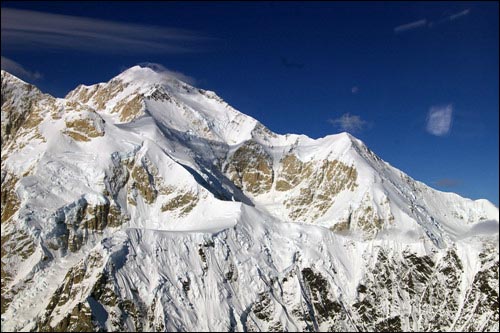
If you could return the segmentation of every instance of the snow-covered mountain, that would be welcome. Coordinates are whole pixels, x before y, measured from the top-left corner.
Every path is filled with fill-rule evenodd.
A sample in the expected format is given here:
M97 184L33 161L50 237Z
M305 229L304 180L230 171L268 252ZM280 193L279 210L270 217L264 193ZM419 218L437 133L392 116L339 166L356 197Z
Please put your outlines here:
M136 65L106 83L77 87L63 99L52 97L2 70L1 144L2 300L2 330L80 331L93 330L197 331L456 330L498 330L499 209L486 200L472 200L432 189L383 161L361 141L344 132L315 140L303 135L277 135L256 120L236 110L212 92L196 88L162 72Z

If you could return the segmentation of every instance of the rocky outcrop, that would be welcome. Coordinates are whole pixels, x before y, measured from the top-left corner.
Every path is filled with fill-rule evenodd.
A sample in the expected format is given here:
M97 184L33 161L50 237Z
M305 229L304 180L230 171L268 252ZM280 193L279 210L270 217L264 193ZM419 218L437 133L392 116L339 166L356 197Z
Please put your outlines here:
M16 185L19 180L14 174L10 173L5 170L2 170L1 179L1 223L7 222L19 209L20 201L16 193L15 188Z
M80 117L73 119L66 119L65 126L66 124L66 130L63 132L77 141L89 142L93 138L99 137L104 135L104 121L99 115L94 112L86 112L78 115Z
M276 185L277 190L284 191L297 187L299 191L298 194L292 195L284 203L285 207L289 209L289 217L295 221L299 221L305 218L306 222L311 222L324 215L329 208L333 205L336 195L345 190L352 191L356 188L357 172L355 168L340 161L335 160L331 161L327 160L320 161L302 162L292 155L288 155L282 161L282 171L278 177L278 181ZM315 214L311 217L306 217L311 211Z
M170 195L174 190L173 188L165 184L164 180L159 174L157 167L146 157L143 157L140 162L133 165L128 165L131 169L130 190L128 197L128 203L132 205L137 205L137 196L140 195L147 204L151 204L156 201L158 195Z
M187 193L180 194L171 199L166 203L162 205L161 209L163 212L168 211L174 211L179 210L179 214L182 216L187 214L195 207L199 200L199 196L194 193L190 192L185 192Z
M144 100L143 102L144 97L141 95L136 95L134 97L122 100L116 104L112 111L114 113L118 113L120 121L124 122L128 122L133 120L139 116L144 109Z
M92 311L88 301L77 301L77 295L87 294L90 290L81 282L92 279L97 270L101 270L104 263L101 255L97 253L92 253L86 260L82 261L68 271L61 286L53 294L42 316L37 322L37 331L48 332L64 332L73 331L77 332L84 331L93 331L95 327L92 317ZM52 319L62 314L57 322L52 322ZM67 311L70 304L75 304L71 311Z
M21 288L23 288L22 284L17 286L11 285L14 281L19 270L20 264L29 259L35 252L36 245L32 237L24 230L15 228L14 224L9 224L8 226L4 225L2 226L1 249L1 313L3 314L9 305L12 299Z
M99 84L91 86L80 85L74 90L69 93L65 98L78 101L82 103L91 103L95 106L97 110L102 110L106 108L108 102L119 95L126 87L127 85L120 81L116 80L106 85Z
M99 84L91 86L85 86L81 85L67 95L66 98L70 100L92 105L96 111L103 111L109 108L110 113L115 113L119 115L119 120L122 122L128 122L133 120L141 114L144 109L144 95L133 91L130 95L124 95L123 92L127 88L128 84L119 80L112 80L110 83L105 85Z
M118 227L128 218L122 214L120 208L114 204L106 197L98 195L97 199L90 202L84 197L58 210L55 214L55 218L60 230L56 233L57 237L49 242L48 245L51 249L64 251L67 249L72 252L76 252L88 241L90 237L100 233L107 227Z
M17 144L14 139L19 131L33 139L45 140L38 130L38 126L44 117L44 113L54 110L55 99L51 96L42 94L35 86L26 83L2 70L1 105L1 116L2 114L1 131L2 161L7 157L6 151L3 149L9 144L13 145L9 150L21 149L24 145Z
M234 152L228 159L228 161L224 168L224 171L237 187L253 195L257 195L265 193L271 189L274 179L274 174L271 157L265 151L261 146L253 141L247 141Z
M277 179L275 187L277 191L287 191L296 187L300 183L307 180L311 177L313 170L314 162L309 162L305 163L301 161L293 154L290 154L283 157L280 162L281 166L281 172L277 175Z

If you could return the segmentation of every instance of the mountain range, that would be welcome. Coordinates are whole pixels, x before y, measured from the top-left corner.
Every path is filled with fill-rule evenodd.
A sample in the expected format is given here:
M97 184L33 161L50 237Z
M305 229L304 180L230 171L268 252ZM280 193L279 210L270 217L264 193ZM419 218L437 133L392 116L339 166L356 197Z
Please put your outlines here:
M2 331L457 331L499 331L498 297L499 253L499 208L486 200L473 200L433 189L383 161L360 140L345 132L316 139L294 134L277 135L255 119L236 110L213 92L193 87L167 73L135 65L104 84L81 85L62 98L56 98L2 70L1 75L1 314Z

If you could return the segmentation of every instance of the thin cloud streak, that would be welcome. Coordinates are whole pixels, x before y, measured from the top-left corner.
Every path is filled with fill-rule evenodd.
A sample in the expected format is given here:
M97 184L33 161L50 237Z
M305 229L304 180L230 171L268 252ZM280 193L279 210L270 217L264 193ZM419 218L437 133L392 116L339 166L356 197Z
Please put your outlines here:
M27 49L42 48L50 50L70 49L95 53L107 52L112 53L181 53L202 51L204 43L216 40L191 31L162 27L109 21L98 19L7 8L2 8L1 17L1 31L2 47L17 49Z
M451 130L453 109L451 105L444 106L435 106L431 107L427 117L427 123L426 128L427 132L433 135L438 136L444 136L448 134Z
M462 11L452 14L441 19L436 22L432 21L428 22L425 18L420 20L405 24L398 26L394 28L394 33L397 34L416 29L421 28L432 28L437 25L441 25L441 24L450 22L461 18L470 14L471 9L466 9Z
M455 14L453 14L448 17L450 21L452 21L456 19L460 18L469 14L470 13L470 9L467 9Z
M35 80L39 79L43 76L38 72L33 72L29 70L28 71L25 67L9 58L2 56L1 57L1 69L6 71L22 79L26 79Z
M145 62L137 64L142 67L148 67L152 69L156 72L163 75L168 78L171 77L184 82L190 85L195 85L197 81L196 79L192 77L177 71L175 71L168 69L162 65L157 63L148 62Z
M422 19L417 21L416 21L406 24L401 25L394 28L394 32L397 33L401 33L410 30L416 29L421 27L425 27L427 25L427 21L426 19Z
M349 113L344 113L341 117L334 119L329 119L328 121L335 126L339 127L343 131L354 133L358 132L364 129L368 125L367 121L361 119L361 117L357 115L352 115Z

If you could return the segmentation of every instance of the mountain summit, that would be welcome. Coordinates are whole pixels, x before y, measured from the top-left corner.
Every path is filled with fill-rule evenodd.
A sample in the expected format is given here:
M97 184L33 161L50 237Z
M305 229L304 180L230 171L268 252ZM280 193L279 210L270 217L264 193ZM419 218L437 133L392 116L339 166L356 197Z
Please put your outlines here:
M2 330L132 331L265 331L498 330L498 208L486 200L475 201L432 189L378 158L364 143L345 132L315 140L303 135L277 135L253 118L234 109L213 92L195 88L171 74L136 65L107 82L90 86L80 85L64 98L54 98L2 70L2 169L1 173L2 271Z

